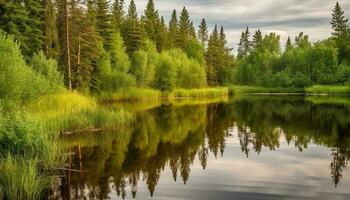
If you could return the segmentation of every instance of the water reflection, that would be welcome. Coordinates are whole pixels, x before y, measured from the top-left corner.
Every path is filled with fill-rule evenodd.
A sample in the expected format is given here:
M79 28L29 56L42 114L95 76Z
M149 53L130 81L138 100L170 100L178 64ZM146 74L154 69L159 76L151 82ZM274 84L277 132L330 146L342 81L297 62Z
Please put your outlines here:
M135 119L131 127L125 127L113 132L93 135L75 136L66 139L65 143L69 152L68 165L74 170L68 172L60 179L61 183L56 185L49 199L108 199L136 197L141 184L146 186L149 192L149 196L138 196L141 200L152 196L157 197L155 190L162 174L167 177L166 168L170 169L173 182L180 181L186 185L190 179L191 169L196 170L195 165L197 160L202 169L211 168L208 162L212 160L226 158L222 161L225 165L225 159L235 159L225 154L226 145L231 144L227 141L236 141L243 154L252 161L256 158L249 158L253 154L257 154L263 159L265 150L278 151L284 141L290 146L295 146L296 150L302 152L307 149L309 145L319 145L327 148L331 157L329 161L330 177L336 187L340 184L350 159L350 104L350 100L340 101L329 99L290 97L245 97L225 103L203 105L177 106L165 105L135 114ZM214 184L215 180L207 179L206 184ZM187 199L195 199L190 194Z

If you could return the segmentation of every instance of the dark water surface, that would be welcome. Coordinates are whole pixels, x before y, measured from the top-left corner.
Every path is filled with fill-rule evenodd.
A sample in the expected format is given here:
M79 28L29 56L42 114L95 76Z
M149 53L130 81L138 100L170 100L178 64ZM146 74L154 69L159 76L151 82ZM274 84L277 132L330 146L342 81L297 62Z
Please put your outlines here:
M71 168L79 171L67 172L53 189L52 199L157 199L161 200L250 199L350 199L350 171L347 167L350 159L350 99L342 98L308 97L244 97L220 103L193 105L164 105L136 112L133 125L111 132L73 136L65 139L64 144L70 154L68 161Z

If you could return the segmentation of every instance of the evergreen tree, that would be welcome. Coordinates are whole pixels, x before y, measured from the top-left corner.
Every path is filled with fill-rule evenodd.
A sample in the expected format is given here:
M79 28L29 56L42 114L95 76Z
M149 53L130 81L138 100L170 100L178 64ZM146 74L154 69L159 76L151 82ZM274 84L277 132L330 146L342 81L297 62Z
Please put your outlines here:
M142 44L143 36L139 20L137 14L136 5L134 1L135 0L131 0L130 3L127 16L126 19L125 25L122 32L126 48L127 54L131 57L134 52L139 49Z
M195 28L193 24L193 21L191 21L191 24L190 35L192 38L196 38L196 32Z
M347 24L348 20L344 15L344 12L341 7L339 3L340 2L337 2L334 9L331 11L333 11L332 16L331 24L334 31L332 34L334 37L338 37L345 33L348 26Z
M237 57L238 59L242 59L246 58L249 54L251 50L251 43L249 39L250 39L250 34L248 26L245 31L242 32L239 44L238 45L238 53Z
M44 7L44 31L43 29L44 37L44 46L43 48L45 53L47 57L51 58L58 59L59 53L59 49L58 32L56 22L56 11L53 4L52 0L45 0L43 1Z
M155 8L155 6L153 0L149 0L147 4L146 8L144 12L143 21L143 27L146 33L148 38L152 41L156 42L156 38L158 30L157 29L160 21L158 21L159 17L158 11Z
M165 23L163 16L162 16L159 23L157 30L156 44L158 52L160 52L165 49L167 49L169 45L168 41L169 34L168 29Z
M28 52L25 52L26 55L31 55L40 51L43 47L43 37L44 39L43 32L43 26L44 10L42 1L34 0L26 0L25 3L25 7L26 7L28 11L29 19L27 26L29 28L27 28L25 33L28 40L28 41L25 42L28 44Z
M198 38L201 42L203 46L205 45L208 40L208 30L206 22L207 21L203 18L199 27L198 34Z
M21 50L25 57L28 58L34 53L42 49L43 45L43 20L44 16L43 7L43 3L40 1L30 0L25 1L10 1L0 2L0 11L1 9L0 18L0 28L7 33L12 35L20 42L21 46Z
M252 47L255 49L257 49L261 47L261 44L263 39L261 31L258 29L253 36Z
M186 48L188 41L191 37L191 35L193 31L191 22L188 11L187 10L185 7L183 7L178 24L178 29L177 42L177 46L181 48L182 49L186 49Z
M220 44L221 46L220 41L217 25L215 25L215 27L212 33L209 38L208 43L208 45L206 55L206 67L207 79L207 83L212 86L213 85L217 85L218 80L217 73L217 67L219 64Z
M96 6L97 4L96 13L96 30L102 38L103 40L104 47L107 52L111 51L113 48L113 30L111 22L111 17L109 13L109 5L107 0L96 0Z
M223 55L225 52L225 46L227 42L225 33L224 32L224 28L225 27L221 26L219 36L220 45L222 52L223 50Z
M285 47L285 51L288 51L292 49L293 47L293 43L292 45L291 39L292 38L288 37Z
M115 0L113 4L112 13L112 26L116 32L120 31L122 25L124 20L124 13L125 15L123 8L124 10L124 0Z
M178 21L177 17L176 10L174 9L171 15L171 18L169 22L169 37L168 35L169 43L168 41L170 48L172 48L176 46L176 40L178 33Z

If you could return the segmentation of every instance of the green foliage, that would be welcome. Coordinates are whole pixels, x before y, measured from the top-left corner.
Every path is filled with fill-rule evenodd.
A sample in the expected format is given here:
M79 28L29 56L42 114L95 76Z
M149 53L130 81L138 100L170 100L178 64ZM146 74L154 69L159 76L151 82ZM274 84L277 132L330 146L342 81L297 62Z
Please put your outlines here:
M152 86L155 74L155 67L157 63L158 57L159 56L156 48L153 42L150 41L146 41L144 47L140 50L136 51L134 54L134 60L132 66L130 70L131 74L135 76L137 83L138 87L147 87Z
M43 5L40 1L30 0L25 1L12 1L0 2L0 9L1 11L0 16L1 20L0 24L0 28L5 31L5 32L14 36L14 38L20 42L21 48L23 55L27 58L33 54L41 49L43 44L43 35L42 26L43 24L42 19L44 14L43 11Z
M34 54L32 58L30 60L29 64L33 69L36 73L41 75L47 80L50 85L51 88L62 87L63 89L63 78L59 71L58 70L58 65L56 61L52 59L47 59L43 52L41 50L38 54Z
M155 79L155 87L163 91L165 90L170 91L175 87L180 88L198 88L206 86L206 79L204 67L197 61L192 59L189 59L186 54L179 50L173 50L162 53L160 56L158 64L156 68Z
M0 33L0 75L0 98L3 99L18 101L27 100L46 93L51 91L57 88L56 84L54 88L50 87L49 81L45 79L43 75L37 73L29 67L28 67L21 54L18 44L13 41L13 38ZM50 63L45 61L46 64Z
M156 67L155 78L154 84L155 88L159 89L163 91L171 91L175 86L176 71L176 67L173 62L172 57L167 53L165 52L160 55L158 63Z
M118 33L114 33L113 36L113 48L111 52L111 64L112 69L117 70L121 72L127 73L129 71L131 63L127 54L126 53L126 48L125 48L123 40L120 34Z
M51 180L44 176L39 173L37 168L38 166L38 161L35 159L28 160L24 158L16 158L8 155L0 160L0 198L3 199L14 200L18 199L27 200L34 200L41 199L45 189L47 188Z

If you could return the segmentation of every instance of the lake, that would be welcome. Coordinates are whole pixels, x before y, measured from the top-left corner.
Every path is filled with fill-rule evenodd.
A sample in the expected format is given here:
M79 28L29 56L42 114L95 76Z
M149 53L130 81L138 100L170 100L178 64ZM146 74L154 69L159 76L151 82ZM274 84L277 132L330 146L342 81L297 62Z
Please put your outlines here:
M67 171L55 184L49 199L156 199L163 200L244 199L350 199L350 171L348 167L350 159L350 99L343 97L309 97L245 96L219 102L184 102L170 103L166 102L156 103L121 103L110 105L111 109L123 107L135 113L132 124L123 126L113 131L67 136L63 142L67 150L68 158L67 164L71 171Z

